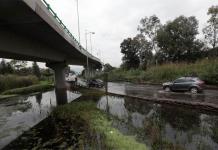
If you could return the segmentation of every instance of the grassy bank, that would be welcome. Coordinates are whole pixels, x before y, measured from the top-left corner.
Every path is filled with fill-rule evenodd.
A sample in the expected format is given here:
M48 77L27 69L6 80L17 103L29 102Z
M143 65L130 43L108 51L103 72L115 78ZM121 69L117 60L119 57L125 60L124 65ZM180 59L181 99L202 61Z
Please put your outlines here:
M60 120L72 120L72 122L78 121L79 120L84 123L88 125L88 127L92 132L96 132L100 134L102 136L103 142L102 144L106 146L108 150L109 149L117 149L122 150L120 149L130 150L134 149L141 150L147 150L146 146L137 142L134 137L128 136L126 136L119 132L117 129L113 128L111 123L108 119L107 115L102 112L96 108L96 104L91 102L77 102L75 103L59 107L54 111L53 115Z
M30 130L26 132L21 136L17 139L4 148L7 149L12 149L15 147L18 149L80 149L84 149L88 147L90 150L101 149L109 150L113 149L118 150L131 150L135 149L140 150L147 150L146 146L136 141L135 137L123 135L120 131L114 128L110 120L110 116L96 108L96 104L95 100L99 98L103 93L102 92L98 93L97 91L91 90L88 93L86 89L82 89L82 92L86 93L85 96L80 97L77 101L55 108L51 115L45 120ZM89 96L92 95L92 97Z
M38 84L34 85L21 88L18 88L4 91L2 94L3 95L16 95L14 94L18 95L27 94L38 92L42 92L53 88L54 87L53 84L43 83Z
M0 92L1 92L11 89L25 87L33 85L39 83L39 81L37 77L30 75L26 76L10 75L0 75Z
M218 84L218 59L209 60L205 59L197 62L193 64L180 63L178 64L166 64L159 66L152 67L145 71L143 70L138 69L134 70L127 70L117 69L110 72L108 77L110 82L111 81L123 81L138 82L142 83L145 82L158 83L166 81L170 81L182 76L186 76L194 74L197 75L208 84Z

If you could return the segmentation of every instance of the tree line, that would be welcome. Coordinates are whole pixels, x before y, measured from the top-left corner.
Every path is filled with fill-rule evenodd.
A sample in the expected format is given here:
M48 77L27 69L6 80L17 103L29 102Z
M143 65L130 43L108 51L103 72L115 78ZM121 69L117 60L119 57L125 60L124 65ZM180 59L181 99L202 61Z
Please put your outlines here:
M124 39L120 46L122 55L123 54L122 63L121 67L126 69L137 68L147 69L149 66L161 64L166 63L178 63L183 62L192 63L199 59L207 57L214 57L218 56L218 6L211 6L208 10L209 19L206 26L202 30L204 37L203 39L198 39L199 31L198 32L199 23L195 16L185 17L187 16L180 16L171 21L166 22L165 24L161 24L160 19L155 15L148 17L142 18L138 27L138 33L135 37L131 38Z
M27 63L26 61L12 60L10 62L6 62L3 58L0 63L0 74L4 74L2 75L8 74L12 74L25 75L32 74L39 78L41 78L41 71L37 63L35 62L32 63L32 67L27 67Z

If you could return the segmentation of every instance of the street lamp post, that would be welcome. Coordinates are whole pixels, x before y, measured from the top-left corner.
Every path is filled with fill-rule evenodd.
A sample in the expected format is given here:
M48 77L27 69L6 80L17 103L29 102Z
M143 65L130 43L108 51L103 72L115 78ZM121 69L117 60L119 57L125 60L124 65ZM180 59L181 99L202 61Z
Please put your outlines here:
M86 29L85 32L85 37L86 47L86 51L88 51L87 46L87 35L88 33ZM87 66L86 79L88 76L88 69L89 71L88 67L89 68L88 55L87 56Z
M90 47L91 53L92 55L92 49L93 51L92 46L92 35L96 34L94 33L96 32L92 32L88 33L90 34Z
M90 42L91 48L91 52L92 54L92 49L91 36L93 34L95 34L95 32L88 32L86 29L85 32L85 37L86 49L88 53L88 48L87 35L90 34ZM87 57L87 72L89 72L89 63L88 54ZM86 73L87 78L88 76L88 74L90 73Z
M78 26L78 32L79 44L80 42L80 23L79 10L79 4L78 0L76 0L77 6L77 12Z

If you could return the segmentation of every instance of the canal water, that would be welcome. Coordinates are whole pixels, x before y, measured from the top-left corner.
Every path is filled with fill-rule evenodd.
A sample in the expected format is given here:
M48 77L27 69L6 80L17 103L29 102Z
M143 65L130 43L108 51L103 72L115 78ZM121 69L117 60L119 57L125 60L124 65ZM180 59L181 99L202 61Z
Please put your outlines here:
M131 98L127 98L111 96L104 96L97 102L97 107L110 115L113 123L113 126L121 131L123 134L136 137L138 141L145 144L152 150L214 150L218 150L218 115L213 113L206 112L202 112L195 109L187 109L185 108L166 105L163 105L136 100Z
M29 129L47 117L54 107L57 105L56 100L55 91L53 90L51 91L45 92L30 96L24 96L18 97L2 100L0 102L0 149L2 148L20 135L25 131ZM75 92L71 92L67 91L68 102L70 102L76 99L82 95L80 94Z

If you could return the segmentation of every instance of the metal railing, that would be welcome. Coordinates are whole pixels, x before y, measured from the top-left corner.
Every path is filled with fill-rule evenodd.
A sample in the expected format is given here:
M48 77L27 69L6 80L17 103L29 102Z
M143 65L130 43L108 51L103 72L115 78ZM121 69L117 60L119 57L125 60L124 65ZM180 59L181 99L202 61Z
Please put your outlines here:
M92 57L96 58L96 57L89 53L87 53L89 52L82 47L82 46L72 34L66 26L62 21L51 7L49 3L46 2L46 0L42 0L48 10L57 21L60 25L67 33L79 47L80 50L88 54Z

